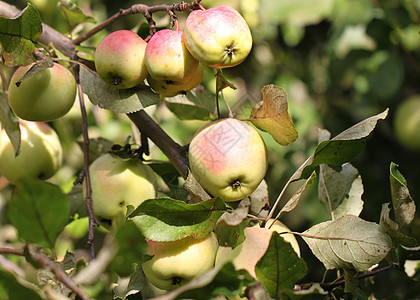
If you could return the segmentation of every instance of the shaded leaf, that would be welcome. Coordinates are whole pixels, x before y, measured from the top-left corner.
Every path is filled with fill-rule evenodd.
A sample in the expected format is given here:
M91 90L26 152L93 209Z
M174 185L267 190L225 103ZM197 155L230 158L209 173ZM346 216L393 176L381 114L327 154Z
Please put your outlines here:
M45 298L40 295L41 291L34 285L27 282L24 282L13 275L11 273L7 272L0 268L0 299L23 299L40 300Z
M304 191L308 186L312 184L313 180L316 176L316 172L313 172L311 175L301 186L292 196L289 200L282 208L279 214L279 215L283 212L289 212L293 210L297 205Z
M21 11L18 15L11 19L0 17L0 42L2 46L2 57L5 67L14 67L22 65L27 65L35 61L33 54L35 47L34 43L36 43L38 38L42 32L42 24L40 16L38 12L32 4L28 3L27 7Z
M367 138L376 126L378 121L387 117L388 113L388 109L377 115L368 118L356 124L338 135L332 139L321 142L317 147L315 151L304 163L295 174L292 179L296 180L309 177L318 165L322 164L326 164L340 166L345 163L348 162L364 149Z
M321 165L320 168L319 191L319 200L326 205L330 212L333 220L345 215L349 214L357 216L359 215L363 208L362 193L363 195L363 185L357 169L353 167L350 163L347 163L342 166L340 171L337 171L327 165Z
M11 110L7 99L2 90L0 93L0 120L1 126L6 132L11 142L17 156L19 151L21 139L21 135L18 120Z
M105 109L118 113L130 113L138 111L146 107L159 103L160 99L158 95L152 91L149 87L144 84L139 85L130 89L117 89L105 83L99 76L95 75L90 71L83 67L80 70L80 82L84 93L88 95L89 99L93 104Z
M69 211L70 207L68 197L63 193L59 187L47 182L39 181L24 181L15 188L9 207L9 217L12 223L18 230L19 236L27 242L38 244L45 247L53 248L58 234L62 232L69 219Z
M89 139L89 164L91 163L99 157L103 155L110 152L114 143L104 138L100 137L99 138ZM83 152L84 145L83 141L79 141L77 142Z
M267 184L265 180L262 180L258 187L257 188L249 197L251 199L250 212L256 215L256 216L263 217L263 218L267 216L270 208L269 199L268 188Z
M288 112L287 94L283 89L275 85L272 84L264 86L262 90L263 96L263 100L255 105L251 112L250 121L258 128L269 133L279 144L285 146L295 141L298 137L298 133Z
M391 238L376 223L363 220L353 215L346 215L334 221L329 221L317 224L304 232L302 236L314 254L324 265L328 269L338 268L349 269L354 269L358 271L364 271L383 260L391 249L392 245Z
M83 46L79 45L75 48L77 56L85 60L91 61L94 62L96 48L95 47Z
M118 275L123 276L128 276L134 272L136 264L140 264L144 261L143 257L146 252L146 242L144 237L136 225L132 221L128 220L128 221L118 228L118 230L115 236L115 241L117 244L118 250L109 267L111 270L115 271Z
M169 189L169 191L165 191L166 195L173 199L186 201L189 195L188 191L180 184L180 179L181 177L179 173L172 163L168 162L154 162L149 164L148 164L159 177L164 181L166 185Z
M141 298L136 298L134 297L139 296L141 297L141 289L142 291L145 286L146 282L146 279L141 267L138 267L136 271L130 277L126 292L125 298L123 299L143 299Z
M398 167L395 163L391 163L390 168L390 180L392 200L396 223L397 223L399 227L399 231L406 234L409 233L410 225L413 220L415 216L416 210L416 206L414 201L411 197L407 185L407 183L403 175L399 172Z
M261 281L265 288L272 298L278 299L282 290L288 289L292 289L297 280L304 276L307 270L306 263L301 259L298 256L290 244L277 234L272 234L268 248L266 252L256 265L255 270L258 279Z
M393 240L396 245L401 244L408 247L412 247L419 246L419 242L414 238L407 235L401 231L399 225L390 218L390 213L391 209L389 208L390 203L385 203L382 207L380 221L380 226L387 234L391 236Z
M51 57L47 56L46 58L36 62L36 63L32 65L26 73L15 83L18 88L24 80L31 77L32 76L41 71L48 68L52 68L54 66L53 61Z
M240 224L247 216L249 211L250 205L250 201L248 197L245 197L244 199L240 201L236 209L235 209L230 213L225 213L223 216L224 221L229 225L231 226L235 226Z
M76 26L79 24L86 22L94 23L96 22L94 18L86 15L82 10L77 4L78 3L72 0L60 0L58 4L58 9L64 17L66 19L68 26L69 24L70 31Z
M181 239L185 237L190 236L197 239L201 239L207 236L214 228L217 221L222 214L224 209L226 208L223 200L219 198L212 199L195 204L187 204L182 201L166 198L146 200L134 211L129 216L139 228L146 238L155 241L173 241Z
M236 225L231 225L227 223L224 217L227 213L225 213L219 220L216 225L215 232L220 246L229 247L234 248L241 244L245 239L244 228L248 226L250 220L244 220L240 223Z
M194 176L190 170L189 169L187 177L184 183L184 185L185 189L189 191L193 196L195 198L194 202L205 201L211 199L210 195L205 191Z

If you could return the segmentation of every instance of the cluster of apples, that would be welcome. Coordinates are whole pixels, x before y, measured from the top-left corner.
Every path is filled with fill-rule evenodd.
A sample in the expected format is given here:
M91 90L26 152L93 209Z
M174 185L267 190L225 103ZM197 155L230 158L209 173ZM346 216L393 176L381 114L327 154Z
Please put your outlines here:
M8 93L9 104L15 115L20 118L21 143L19 155L15 156L15 150L5 130L0 132L0 173L8 179L10 183L16 184L23 179L48 179L58 170L62 162L62 148L59 138L55 132L46 122L55 120L67 114L75 102L77 87L73 74L66 67L54 62L52 67L44 69L23 80L24 76L35 64L19 67L12 76L9 86Z
M203 65L218 69L232 67L241 63L250 53L252 46L252 38L250 30L246 22L240 14L231 7L223 6L208 9L192 11L186 19L183 31L177 30L164 29L157 32L147 42L133 32L126 30L115 31L108 35L99 43L95 53L95 65L98 75L107 83L117 88L122 89L132 88L145 80L154 91L164 97L171 97L190 90L201 83L203 76Z

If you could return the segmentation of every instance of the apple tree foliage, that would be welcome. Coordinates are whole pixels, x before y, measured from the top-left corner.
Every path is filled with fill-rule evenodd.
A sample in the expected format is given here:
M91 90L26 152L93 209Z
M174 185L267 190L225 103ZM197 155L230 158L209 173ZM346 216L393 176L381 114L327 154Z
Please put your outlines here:
M418 171L410 171L405 175L396 162L417 156L409 167L418 169L418 152L404 152L395 141L390 143L374 137L391 135L388 120L393 117L396 99L420 92L413 78L419 74L420 37L418 33L420 6L411 0L398 4L392 1L373 2L365 0L271 1L232 1L232 6L241 11L251 28L254 40L253 52L241 66L215 73L208 67L202 86L184 95L162 99L144 84L125 90L118 90L106 84L93 72L94 49L107 30L103 28L82 43L64 43L62 47L52 44L49 36L42 37L43 21L55 27L54 35L75 40L108 18L93 2L59 1L58 7L37 1L22 7L20 12L0 1L0 37L2 60L2 80L5 87L14 67L33 63L35 48L39 61L51 66L51 58L72 68L84 95L88 115L81 118L78 105L66 116L51 123L57 131L66 149L64 167L48 182L29 180L13 186L1 178L0 219L0 299L110 299L207 299L242 296L252 299L295 299L317 297L345 297L366 298L371 294L382 296L374 275L393 274L411 286L403 297L418 297L419 261L419 220L414 199L420 195L414 186L415 198L408 189L419 180ZM248 121L260 130L269 151L269 173L254 193L237 203L228 203L208 195L193 176L179 169L186 162L171 156L168 162L166 150L174 146L185 157L185 149L172 139L188 144L197 129L217 117L215 100L220 95L229 103L237 117ZM148 258L146 241L174 241L189 236L201 238L214 231L221 245L235 247L244 241L244 228L256 220L265 220L276 217L285 221L299 240L302 251L301 259L279 235L272 235L267 251L254 268L258 281L243 270L236 270L231 263L217 266L173 291L163 293L152 290L139 267ZM121 157L137 159L145 152L149 164L160 177L163 195L146 201L136 208L130 207L124 224L109 231L95 226L82 193L80 170L101 154L110 151ZM19 150L20 134L17 119L8 107L6 88L0 94L0 120L15 149ZM121 10L118 19L124 27L133 28L145 39L149 34L149 24L140 17L134 23L126 10ZM130 142L134 124L157 145L149 145L142 140L140 150ZM155 17L161 29L169 27L164 8ZM93 135L88 148L79 136L88 131ZM113 1L105 1L111 15L118 10ZM175 13L181 23L188 12L180 10ZM144 120L144 109L158 121ZM372 161L383 163L372 170ZM145 127L139 126L138 118L143 118ZM372 158L368 148L378 150ZM225 117L229 111L217 107ZM203 6L216 4L203 0ZM151 8L153 1L144 1Z

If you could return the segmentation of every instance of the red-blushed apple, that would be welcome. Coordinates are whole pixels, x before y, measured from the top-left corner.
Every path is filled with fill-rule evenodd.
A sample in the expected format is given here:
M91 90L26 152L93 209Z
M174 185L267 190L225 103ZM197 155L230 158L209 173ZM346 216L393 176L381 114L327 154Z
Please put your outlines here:
M147 81L150 87L157 93L163 97L173 97L179 94L185 93L190 90L198 86L201 82L203 78L203 68L202 64L199 64L191 79L185 82L175 82L162 80L160 81L156 80L149 75L147 78Z
M53 176L60 167L62 162L62 148L59 138L56 133L48 124L40 122L31 122L20 120L21 139L20 152L15 157L15 151L5 130L0 131L0 174L6 177L12 184L16 184L23 179L38 179L45 180Z
M145 63L150 76L157 81L178 82L185 82L191 79L198 66L198 61L190 54L185 45L183 37L183 31L178 31L167 29L162 29L164 30L157 31L148 42L145 52Z
M226 6L219 6L204 10L196 10L191 12L187 18L184 27L184 37L186 46L192 55L199 61L205 65L215 68L225 68L235 66L243 62L250 52L252 47L252 36L249 27L243 17L237 11L230 7Z
M148 73L144 61L145 49L147 44L142 38L132 31L126 30L119 30L111 33L101 40L95 51L95 65L97 73L103 80L103 81L116 88L121 89L126 89L134 87L144 81Z
M279 221L276 221L269 230L268 227L275 221L271 218L266 224L264 228L256 227L248 227L244 229L245 241L235 248L218 246L219 247L215 262L216 265L224 264L228 262L232 262L236 270L244 269L252 276L257 279L255 271L255 267L257 263L267 251L272 234L275 233L291 232L284 224ZM296 239L293 234L281 234L280 236L287 242L291 244L293 249L299 257L300 255L300 249Z
M20 118L26 120L44 122L55 120L63 116L68 113L76 99L76 94L77 86L73 74L65 67L57 63L53 63L53 67L41 70L30 77L21 82L19 88L16 84L27 72L31 68L33 64L18 68L13 75L10 82L8 98L10 106L15 114Z
M124 159L108 154L104 154L98 158L89 166L92 194L91 196L94 213L100 223L106 228L112 226L116 226L124 220L127 212L127 206L130 205L136 208L145 200L155 198L156 194L156 176L150 167L142 162L129 159ZM86 192L86 180L84 183L84 192Z
M205 239L197 240L190 236L184 238L176 241L164 242L147 241L149 254L153 255L152 259L142 264L142 267L146 277L152 285L164 290L172 290L186 283L193 278L211 269L214 265L216 254L218 247L218 242L214 233L210 233Z
M238 201L251 194L258 186L265 176L267 169L267 156L266 147L264 142L257 130L243 121L232 118L228 118L219 120L208 125L198 131L193 138L189 147L189 161L191 172L203 188L213 196L219 196L226 201Z

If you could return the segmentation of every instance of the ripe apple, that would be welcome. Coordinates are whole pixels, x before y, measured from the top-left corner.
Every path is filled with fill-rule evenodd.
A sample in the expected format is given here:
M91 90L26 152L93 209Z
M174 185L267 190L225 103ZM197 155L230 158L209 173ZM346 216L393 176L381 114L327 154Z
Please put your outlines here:
M178 31L167 29L163 29L154 34L148 43L145 52L145 63L150 76L157 81L180 82L185 82L191 79L198 66L198 61L190 54L185 45L183 37L183 31Z
M15 114L22 119L33 121L45 122L54 120L63 116L69 111L75 102L77 89L76 82L72 73L66 68L60 64L54 63L52 68L48 68L40 71L28 78L22 81L18 88L15 83L20 80L33 65L30 65L18 68L11 78L8 97L10 105Z
M147 78L147 81L149 85L155 92L159 94L163 97L173 97L179 94L185 93L190 90L198 86L201 82L203 78L203 68L202 64L199 64L191 79L185 82L177 82L161 80L161 81L156 80L149 75Z
M150 283L159 288L165 290L172 290L186 283L194 277L201 274L214 267L215 258L218 247L218 242L213 232L208 237L198 240L190 236L184 238L176 241L166 242L158 242L147 240L149 255L153 255L152 259L142 264L142 267L146 277Z
M205 10L196 10L191 12L186 20L184 28L184 37L186 46L192 55L199 61L205 65L215 68L224 68L236 66L246 59L252 48L252 36L249 27L243 17L237 11L230 7L226 6L218 6Z
M142 162L112 156L111 154L105 154L96 159L89 167L92 193L92 205L95 215L100 223L106 228L120 223L124 218L127 212L127 206L131 205L136 209L144 200L155 198L156 193L155 189L156 177L151 168ZM84 191L86 191L86 181L84 184Z
M232 118L228 118L214 122L198 131L193 138L189 147L189 160L191 172L205 190L214 196L219 196L226 201L238 201L251 194L258 186L266 174L267 168L267 155L265 143L257 131L251 126L240 120Z
M105 82L114 87L120 89L126 89L134 87L144 81L148 73L144 61L145 49L147 44L142 38L132 31L126 30L119 30L111 33L101 40L95 51L95 66L98 74Z
M0 173L8 179L12 184L16 184L23 179L40 179L44 180L50 178L60 168L62 161L62 149L60 141L55 131L50 126L45 123L39 122L31 122L20 120L21 139L20 152L16 157L14 149L4 129L0 133Z
M244 229L245 239L243 243L233 249L230 247L224 247L220 246L217 253L215 264L217 265L232 262L236 270L244 269L252 276L257 279L255 272L255 267L257 263L267 251L271 237L274 232L280 233L285 232L291 232L284 224L279 221L275 221L274 225L269 230L268 227L273 223L274 219L270 219L266 224L264 228L256 227L248 227ZM300 249L296 239L293 234L282 234L281 236L285 241L290 243L299 257L300 255Z
M396 110L393 124L396 136L402 145L409 149L416 150L420 150L420 136L419 132L420 126L420 95L414 95L404 100L399 106L398 106Z

